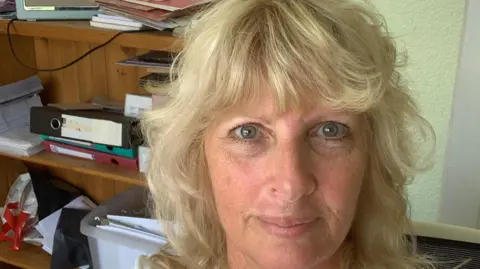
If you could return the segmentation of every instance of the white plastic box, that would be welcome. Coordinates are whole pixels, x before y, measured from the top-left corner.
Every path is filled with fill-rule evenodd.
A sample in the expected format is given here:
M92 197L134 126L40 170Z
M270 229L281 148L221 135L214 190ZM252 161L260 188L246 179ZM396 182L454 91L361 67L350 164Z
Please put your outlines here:
M139 171L143 173L146 173L147 168L149 159L150 152L150 148L146 146L139 146L138 150L139 166Z
M93 269L130 269L134 268L135 262L140 255L147 255L157 253L161 246L157 243L147 240L100 229L96 227L97 222L94 217L104 217L107 215L125 215L125 212L135 212L144 211L147 199L147 190L142 187L135 187L121 193L95 208L82 220L80 229L83 235L87 235L91 254Z
M125 116L140 118L143 112L146 111L150 111L152 108L152 94L138 94L130 93L126 95L124 113Z

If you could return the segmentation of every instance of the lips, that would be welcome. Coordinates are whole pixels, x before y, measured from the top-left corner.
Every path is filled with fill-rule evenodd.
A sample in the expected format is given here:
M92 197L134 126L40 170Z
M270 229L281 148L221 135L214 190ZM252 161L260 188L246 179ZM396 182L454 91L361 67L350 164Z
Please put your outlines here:
M266 230L266 232L272 235L279 237L284 237L288 238L297 237L301 236L313 230L319 218L307 218L285 217L279 217L261 216L257 217L261 227Z
M315 220L316 219L310 218L304 218L284 217L277 217L259 216L258 218L262 221L282 227L286 228L295 226L309 223Z

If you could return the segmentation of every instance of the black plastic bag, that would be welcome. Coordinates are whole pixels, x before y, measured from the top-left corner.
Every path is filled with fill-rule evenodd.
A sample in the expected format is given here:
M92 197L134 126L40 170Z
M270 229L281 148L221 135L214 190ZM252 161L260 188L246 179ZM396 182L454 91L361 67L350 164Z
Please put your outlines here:
M32 182L34 191L38 204L38 209L37 213L39 220L41 220L58 210L79 196L84 195L82 191L65 181L57 178L49 173L48 171L29 167L29 172Z
M92 264L88 242L88 238L80 232L80 223L84 216L85 216L90 212L87 210L81 210L77 209L63 208L61 214L55 233L51 265L50 269L70 269L77 268L81 266L89 265L92 269Z

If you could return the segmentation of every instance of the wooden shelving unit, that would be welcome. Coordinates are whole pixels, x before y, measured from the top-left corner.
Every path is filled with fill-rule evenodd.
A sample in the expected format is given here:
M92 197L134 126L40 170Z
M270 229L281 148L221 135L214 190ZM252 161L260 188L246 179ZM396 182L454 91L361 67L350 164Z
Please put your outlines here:
M42 94L43 103L73 103L89 101L93 96L101 96L118 101L123 101L126 93L143 92L138 87L138 79L146 74L146 69L117 65L117 61L151 50L179 51L183 42L169 33L159 32L122 34L108 45L96 51L71 67L55 72L38 72L45 89ZM145 186L145 180L141 173L112 165L103 165L87 160L46 152L42 152L30 157L19 157L0 153L0 201L4 201L11 185L20 174L25 172L29 164L40 165L57 177L61 178L80 188L96 202L100 203L121 192L134 186ZM105 42L118 32L91 27L87 21L75 21L35 22L15 21L11 30L15 50L23 62L30 66L41 68L51 68L67 64L94 47ZM23 243L20 251L11 250L11 242L0 242L0 268L4 268L2 262L26 269L50 269L51 256L38 247ZM38 73L19 64L9 52L8 38L6 34L8 21L0 20L0 49L2 56L0 63L0 85L11 83Z

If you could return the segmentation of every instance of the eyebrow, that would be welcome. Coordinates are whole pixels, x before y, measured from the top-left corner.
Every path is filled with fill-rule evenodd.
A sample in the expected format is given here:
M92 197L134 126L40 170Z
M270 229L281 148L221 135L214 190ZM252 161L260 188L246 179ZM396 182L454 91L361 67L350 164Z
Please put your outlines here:
M353 124L355 116L353 115L341 113L330 113L326 114L313 115L304 121L305 125L310 126L314 126L319 123L323 122L332 121L341 121L346 123ZM231 118L232 120L240 118L249 120L260 123L266 126L272 126L275 119L271 119L267 117L260 115L256 116L252 115L236 115ZM301 119L305 119L304 115Z

